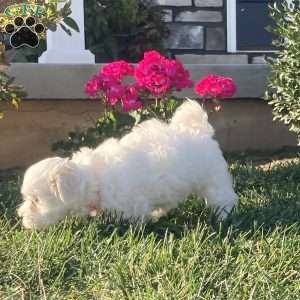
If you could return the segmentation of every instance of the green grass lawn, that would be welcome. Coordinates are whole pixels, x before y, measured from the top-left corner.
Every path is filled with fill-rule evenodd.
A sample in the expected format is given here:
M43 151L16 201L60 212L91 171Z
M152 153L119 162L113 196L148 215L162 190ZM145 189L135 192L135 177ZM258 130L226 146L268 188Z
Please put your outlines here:
M235 180L235 186L240 198L239 211L234 214L223 224L216 223L212 214L203 208L203 203L192 198L170 214L159 221L139 228L110 216L94 219L69 219L56 226L41 232L23 230L15 217L15 208L20 199L19 192L21 179L13 179L0 183L0 299L166 299L256 299L300 299L300 160L296 159L292 162L262 169L250 164L232 163L232 170Z

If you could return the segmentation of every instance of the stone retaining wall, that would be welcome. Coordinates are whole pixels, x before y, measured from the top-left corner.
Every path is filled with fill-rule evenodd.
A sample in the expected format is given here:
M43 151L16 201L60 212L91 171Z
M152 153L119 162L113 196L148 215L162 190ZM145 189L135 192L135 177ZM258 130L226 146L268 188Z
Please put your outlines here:
M0 121L0 170L22 167L25 167L44 158L55 155L51 150L51 145L55 142L67 137L68 132L76 128L85 128L93 126L94 122L103 109L98 101L80 100L27 100L22 102L20 110L16 111L1 104L0 109L5 109L5 118ZM210 113L209 118L216 131L216 138L220 143L223 150L228 151L261 150L275 150L285 146L296 146L297 143L295 135L291 134L286 127L281 124L272 122L271 107L261 100L249 100L245 99L241 100L236 99L223 101L223 109L221 113Z

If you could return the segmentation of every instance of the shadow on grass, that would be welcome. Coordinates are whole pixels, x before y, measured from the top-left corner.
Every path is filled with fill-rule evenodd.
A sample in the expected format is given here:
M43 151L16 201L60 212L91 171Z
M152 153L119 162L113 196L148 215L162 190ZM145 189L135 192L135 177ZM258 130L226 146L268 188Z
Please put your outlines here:
M192 197L168 214L168 216L160 218L157 222L150 222L141 228L144 235L154 234L159 239L163 239L167 233L173 234L175 238L181 238L187 230L194 228L200 223L206 224L210 231L219 233L226 236L229 232L235 236L245 232L255 232L258 228L266 233L271 232L276 228L281 227L286 228L296 223L299 223L300 217L300 162L294 162L276 166L270 169L260 169L250 164L240 164L236 163L232 165L232 173L235 180L235 188L240 197L240 202L238 210L231 215L228 219L221 224L217 222L215 215L205 207L204 202ZM114 232L121 236L133 228L140 233L141 226L111 214L105 214L92 220L90 218L86 219L72 218L71 225L74 232L82 231L84 234L84 228L92 223L96 226L97 234L104 237L110 235ZM20 188L21 178L17 177L6 182L0 182L0 215L4 215L7 221L13 226L18 222L15 213L16 207L20 200L19 190ZM64 227L66 222L62 222L62 224L57 225L58 230Z
M238 211L231 215L224 224L225 229L231 227L232 231L238 233L243 232L254 231L260 228L266 233L271 231L279 227L288 227L300 222L300 166L299 162L287 162L287 163L263 169L249 164L237 164L233 165L232 170L235 181L235 188L240 197L240 202Z

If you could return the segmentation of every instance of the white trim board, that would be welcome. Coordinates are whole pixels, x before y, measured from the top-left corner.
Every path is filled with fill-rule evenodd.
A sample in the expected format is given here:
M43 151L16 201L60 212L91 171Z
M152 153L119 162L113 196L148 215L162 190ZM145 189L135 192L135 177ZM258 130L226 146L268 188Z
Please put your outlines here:
M275 52L273 51L263 51L259 50L255 51L243 51L237 50L237 17L236 13L237 9L237 0L228 0L226 1L227 9L227 50L229 53L244 52ZM286 0L290 5L292 4L293 0Z
M236 5L236 0L227 0L227 51L230 52L237 52L237 30L236 25L237 27Z

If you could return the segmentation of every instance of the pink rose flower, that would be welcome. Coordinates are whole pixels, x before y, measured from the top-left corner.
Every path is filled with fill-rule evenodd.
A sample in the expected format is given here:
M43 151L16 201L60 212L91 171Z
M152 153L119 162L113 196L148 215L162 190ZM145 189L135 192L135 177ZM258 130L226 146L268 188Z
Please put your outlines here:
M222 88L222 98L227 98L231 97L236 93L237 89L236 85L233 80L233 79L228 77L224 77L220 80L220 84Z
M190 88L193 86L193 82L194 81L190 80L190 76L189 71L184 69L184 67L181 62L180 62L176 60L168 60L166 64L166 72L170 79L172 83L172 86L178 91L180 91L185 88Z
M170 60L163 56L157 51L149 51L144 54L144 57L142 61L140 61L135 71L135 78L138 85L142 87L147 91L151 93L156 97L157 97L172 91L172 89L181 90L188 87L192 87L193 83L190 79L190 76L188 71L184 69L183 65L179 62L175 60Z
M105 91L105 95L110 105L114 106L115 105L121 100L125 93L125 88L121 85L117 83L110 85Z
M164 74L165 72L165 68L166 58L160 55L158 52L154 51L149 51L151 52L146 52L144 55L144 59L139 62L138 65L135 70L135 78L139 86L145 86L145 82L147 78L155 74Z
M86 83L85 87L85 91L89 96L94 97L96 96L100 88L99 83L97 76L94 76L93 78Z
M103 91L107 91L106 90L111 87L109 86L118 85L119 83L119 81L118 81L114 78L110 76L102 74L98 74L96 77L98 80L100 89Z
M132 111L137 110L143 107L143 104L139 98L138 91L135 85L128 85L125 90L122 101L122 108L123 112L128 112Z
M151 51L146 51L144 54L144 60L156 60L162 59L166 58L157 51L155 50L149 50Z
M126 76L133 76L134 72L134 67L130 64L123 60L119 60L108 64L103 67L100 73L104 75L114 79L118 81L120 81Z
M202 79L196 84L195 91L198 94L203 97L211 97L220 99L221 98L227 98L232 97L235 93L237 89L235 84L232 78L228 77L225 77L213 74L210 74Z
M153 73L144 78L144 87L148 90L155 96L159 96L166 93L170 90L171 86L171 82L167 75L163 73Z

